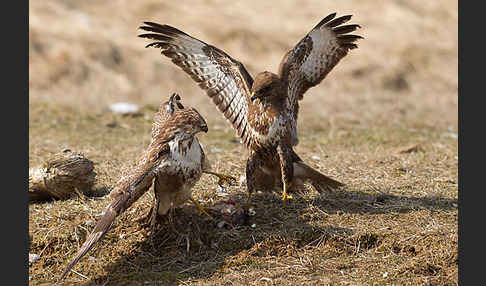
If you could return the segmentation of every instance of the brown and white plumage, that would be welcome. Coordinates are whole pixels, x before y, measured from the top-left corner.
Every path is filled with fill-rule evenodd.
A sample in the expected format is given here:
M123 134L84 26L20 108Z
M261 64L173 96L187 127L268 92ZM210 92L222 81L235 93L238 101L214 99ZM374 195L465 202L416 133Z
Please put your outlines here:
M231 123L245 142L249 142L248 125L246 114L248 110L247 98L253 81L243 65L218 48L209 45L192 37L177 29L170 26L146 22L149 26L140 27L156 33L150 34L139 35L142 37L153 38L160 41L147 45L163 48L162 53L171 58L173 62L179 66L190 75L198 83L201 88L205 89L219 109Z
M148 22L139 28L148 32L138 36L155 40L145 47L158 47L164 55L190 75L208 95L236 130L242 141L250 149L246 169L248 192L252 193L256 185L255 176L256 172L262 172L283 183L285 199L287 190L296 179L309 182L319 190L338 187L342 184L321 174L305 164L291 148L298 144L297 131L298 103L308 89L319 84L333 68L350 50L358 47L355 43L361 36L348 34L357 29L360 25L342 25L351 19L350 15L338 17L333 13L323 19L292 49L285 54L279 66L278 74L266 71L258 74L254 81L242 63L236 60L220 49L199 40L171 26Z
M179 109L183 109L184 107L180 102L180 95L173 93L170 97L168 101L161 103L158 110L155 114L153 120L151 131L151 141L153 142L159 135L159 133L163 131L162 125L166 122L173 113L175 111Z
M192 200L192 188L200 178L207 164L204 152L199 143L196 134L201 131L208 132L207 124L200 114L193 108L184 108L178 101L180 97L174 94L169 100L161 105L159 110L154 117L152 133L152 140L147 150L144 151L137 165L118 181L115 188L110 193L110 202L106 209L104 214L81 247L73 260L62 274L61 281L72 268L110 229L115 219L136 201L154 184L155 201L151 211L150 210L153 224L157 215L165 215L171 206L179 206L188 200Z

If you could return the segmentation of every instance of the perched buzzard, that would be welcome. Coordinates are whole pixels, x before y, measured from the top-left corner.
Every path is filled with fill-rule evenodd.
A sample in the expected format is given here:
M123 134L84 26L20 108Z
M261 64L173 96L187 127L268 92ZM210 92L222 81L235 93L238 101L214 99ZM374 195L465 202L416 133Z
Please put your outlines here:
M246 166L247 188L250 196L258 184L257 177L263 174L279 183L283 184L283 201L289 197L287 193L294 184L308 182L320 192L326 189L330 190L343 184L325 176L304 163L292 148L298 144L297 131L297 120L300 100L308 89L319 84L338 62L352 49L357 48L356 42L361 36L349 34L361 26L355 24L341 25L351 20L351 14L335 18L336 14L332 13L323 19L292 49L285 54L279 66L278 74L266 71L258 73L254 81L242 63L236 60L220 49L195 38L173 27L146 21L140 29L150 32L138 35L155 41L145 46L161 48L161 52L192 77L207 94L236 130L242 141L250 151Z
M142 155L135 168L119 180L110 194L111 201L107 207L104 214L79 250L76 256L62 274L61 281L72 268L110 229L116 217L126 210L148 190L154 182L155 201L148 215L150 226L152 227L151 236L158 216L165 215L172 206L178 206L189 200L193 201L201 212L208 214L192 197L192 188L200 178L203 172L207 173L216 174L209 171L210 166L196 136L199 131L207 132L208 128L204 118L193 108L184 108L179 101L179 95L173 94L167 102L162 103L159 110L154 117L152 133L152 140L148 148ZM230 179L225 176L217 174L222 179Z

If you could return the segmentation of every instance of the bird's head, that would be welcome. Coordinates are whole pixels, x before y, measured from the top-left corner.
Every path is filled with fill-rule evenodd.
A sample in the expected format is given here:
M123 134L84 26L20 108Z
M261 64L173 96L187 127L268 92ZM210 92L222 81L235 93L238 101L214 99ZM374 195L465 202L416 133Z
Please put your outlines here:
M192 108L186 108L180 110L174 114L173 120L177 125L179 130L183 131L186 134L190 135L194 135L197 133L202 131L206 133L208 132L208 128L207 124L205 120L199 113L196 109Z
M253 84L251 90L251 99L252 103L256 99L261 99L273 97L279 94L278 90L279 88L280 80L277 75L267 71L259 73L256 77Z

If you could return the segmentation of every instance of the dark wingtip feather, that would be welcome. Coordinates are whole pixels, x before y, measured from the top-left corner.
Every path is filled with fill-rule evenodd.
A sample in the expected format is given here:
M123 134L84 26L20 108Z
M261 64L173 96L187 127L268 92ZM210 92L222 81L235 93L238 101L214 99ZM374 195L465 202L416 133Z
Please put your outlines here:
M145 38L150 38L149 35L150 34L139 34L138 37Z
M168 44L167 43L159 42L153 42L148 44L144 47L146 48L153 47L163 49L167 48Z
M139 26L139 29L152 32L158 32L163 31L163 30L166 25L162 25L157 23L151 22L145 22L143 23L147 26Z
M332 12L334 13L331 13L322 20L321 22L327 22L331 20L335 17L337 13L336 12Z
M323 25L324 25L328 22L332 20L336 15L338 13L334 12L330 14L321 20L314 28L314 29L318 28Z
M141 30L148 31L152 31L152 28L148 26L140 26L139 29Z
M158 33L166 35L173 35L171 36L180 35L184 35L188 36L189 35L180 30L176 28L166 24L160 24L152 22L143 22L148 26L140 26L139 29L156 33Z
M340 45L345 48L347 48L351 50L351 49L355 49L358 48L357 44L351 43L348 43Z
M152 43L150 43L145 46L145 48L148 48L154 46L156 47L158 43L154 42Z
M149 21L144 21L143 23L150 26L155 27L157 27L162 28L164 25Z
M359 28L361 28L361 26L357 24L352 24L350 25L339 26L334 28L333 27L333 31L337 34L343 34L348 33L354 31Z
M347 22L351 19L352 15L346 15L344 16L339 17L335 19L334 19L325 25L332 28Z
M359 35L347 34L343 34L345 35L338 35L337 38L339 43L342 44L351 43L361 39L363 39L363 37Z
M171 38L164 35L153 33L147 33L138 35L139 37L144 38L155 39L159 40L166 41L170 40Z

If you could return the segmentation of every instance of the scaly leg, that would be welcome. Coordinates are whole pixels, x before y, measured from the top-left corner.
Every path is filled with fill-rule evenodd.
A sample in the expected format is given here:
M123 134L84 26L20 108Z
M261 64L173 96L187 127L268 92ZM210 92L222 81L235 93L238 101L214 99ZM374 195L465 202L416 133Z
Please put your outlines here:
M263 165L263 162L258 154L254 152L251 152L247 160L246 166L246 170L247 192L248 190L247 206L248 210L250 208L251 198L251 197L253 193L256 188L256 183L257 185L256 178L257 180L256 174L257 168L262 165Z
M292 199L292 196L288 194L288 190L290 189L292 185L294 168L293 167L293 163L291 159L292 150L290 147L280 144L277 147L277 152L279 156L280 160L281 174L282 175L283 189L282 200Z
M232 177L234 176L222 174L210 171L203 170L203 173L205 173L217 176L219 178L218 185L223 185L226 181L231 187L232 183L235 184L236 184L236 178Z
M248 194L246 203L247 209L249 209L251 205L251 194L249 191Z
M157 223L158 213L160 198L159 198L156 193L155 198L152 214L150 221L150 237L152 240L152 237L155 233L155 227ZM155 190L155 185L154 188Z
M155 234L155 229L159 215L158 213L159 209L160 202L161 200L159 194L157 190L157 183L155 183L154 186L154 198L155 196L154 204L152 208L152 214L150 218L150 229L149 240L152 247L152 248L156 248L154 246L153 238Z
M140 228L146 228L150 225L150 221L152 216L153 210L154 207L152 205L151 208L148 213L144 216L135 220L139 225Z
M199 211L199 214L204 214L210 218L211 219L213 219L213 217L206 211L204 207L199 204L199 202L198 202L193 198L189 199L195 204Z
M136 222L140 223L140 227L142 228L146 228L150 227L152 233L154 232L155 226L157 220L158 214L157 214L159 206L160 199L156 196L153 204L151 208L147 214L143 217L136 220Z

